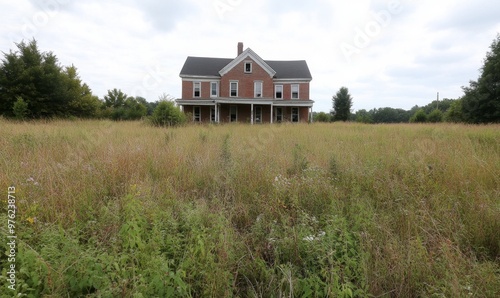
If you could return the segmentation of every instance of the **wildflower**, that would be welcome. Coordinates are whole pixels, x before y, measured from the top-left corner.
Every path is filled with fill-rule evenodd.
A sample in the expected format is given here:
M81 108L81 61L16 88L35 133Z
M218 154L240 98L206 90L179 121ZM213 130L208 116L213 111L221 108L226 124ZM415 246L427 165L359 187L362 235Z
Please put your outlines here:
M315 240L315 237L312 235L311 235L304 237L303 240L306 241L310 242Z
M40 185L39 184L31 175L26 181L27 183L31 183L36 186Z

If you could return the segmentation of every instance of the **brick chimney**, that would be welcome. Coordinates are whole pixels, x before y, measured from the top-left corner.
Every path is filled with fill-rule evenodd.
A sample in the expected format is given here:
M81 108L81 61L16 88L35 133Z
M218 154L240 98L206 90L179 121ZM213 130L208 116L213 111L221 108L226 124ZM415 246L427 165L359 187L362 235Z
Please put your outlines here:
M243 52L243 42L239 42L237 48L237 56L241 55Z

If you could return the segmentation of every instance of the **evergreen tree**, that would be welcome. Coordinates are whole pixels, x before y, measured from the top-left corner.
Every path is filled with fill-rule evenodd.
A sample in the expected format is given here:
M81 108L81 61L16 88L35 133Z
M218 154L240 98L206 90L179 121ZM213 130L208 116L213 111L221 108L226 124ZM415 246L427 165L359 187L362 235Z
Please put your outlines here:
M341 87L339 91L332 97L333 105L333 121L348 121L350 118L352 103L352 98L347 87Z
M9 117L14 117L14 105L20 96L27 106L26 117L35 118L65 117L71 115L74 110L71 105L87 96L91 96L90 88L82 86L74 66L64 69L59 65L57 57L51 52L40 52L35 39L27 43L23 42L16 44L18 49L5 54L0 67L0 114Z

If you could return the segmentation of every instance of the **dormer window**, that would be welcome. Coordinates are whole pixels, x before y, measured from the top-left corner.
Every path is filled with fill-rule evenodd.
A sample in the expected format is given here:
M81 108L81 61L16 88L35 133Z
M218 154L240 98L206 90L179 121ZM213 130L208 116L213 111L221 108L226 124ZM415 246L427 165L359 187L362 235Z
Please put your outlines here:
M244 72L247 73L252 73L252 62L245 62L244 65Z

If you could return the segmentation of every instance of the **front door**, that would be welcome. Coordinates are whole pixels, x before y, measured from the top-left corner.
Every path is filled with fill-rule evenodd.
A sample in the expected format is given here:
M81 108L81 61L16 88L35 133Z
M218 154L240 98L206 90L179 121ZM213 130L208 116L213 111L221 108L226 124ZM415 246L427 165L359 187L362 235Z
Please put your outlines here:
M237 114L237 106L233 105L231 106L230 107L230 122L236 122L238 117L237 116L238 112Z
M255 123L262 123L262 107L260 106L256 106L254 112L255 116L254 114Z
M281 107L276 107L276 122L281 123L283 120L283 108Z

